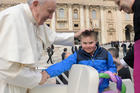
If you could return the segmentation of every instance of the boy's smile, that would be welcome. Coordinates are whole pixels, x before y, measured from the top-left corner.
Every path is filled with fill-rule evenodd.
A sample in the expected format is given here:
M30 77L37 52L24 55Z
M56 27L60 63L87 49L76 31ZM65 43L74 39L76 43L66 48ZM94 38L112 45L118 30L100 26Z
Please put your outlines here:
M92 56L93 54L96 49L96 42L92 36L87 36L89 37L82 37L81 39L81 43L82 49L86 52L91 54Z

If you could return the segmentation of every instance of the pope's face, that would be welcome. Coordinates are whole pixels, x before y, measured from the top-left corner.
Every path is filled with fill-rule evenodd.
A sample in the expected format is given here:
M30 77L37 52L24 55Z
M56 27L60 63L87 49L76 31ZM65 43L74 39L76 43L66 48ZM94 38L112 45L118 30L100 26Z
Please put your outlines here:
M43 3L38 3L40 2L34 3L37 5L34 5L34 15L35 19L38 24L38 25L42 25L47 19L52 19L54 11L55 11L56 7L56 1L54 0L47 0Z
M116 4L118 5L120 10L122 10L127 13L132 13L133 11L132 12L132 8L134 1L135 0L115 0Z
M90 53L92 56L93 53L96 49L96 43L95 39L91 36L87 36L89 37L81 37L81 43L82 49L88 53Z

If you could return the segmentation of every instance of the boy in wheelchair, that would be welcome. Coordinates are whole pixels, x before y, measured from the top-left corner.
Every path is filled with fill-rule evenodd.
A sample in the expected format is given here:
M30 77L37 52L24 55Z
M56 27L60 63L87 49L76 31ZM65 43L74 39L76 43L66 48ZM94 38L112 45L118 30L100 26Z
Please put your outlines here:
M115 64L113 63L113 59L111 54L105 49L101 47L98 45L97 44L97 36L95 32L93 31L95 30L90 31L86 30L88 31L83 32L80 37L82 49L79 50L73 54L72 54L67 58L62 61L51 66L44 70L46 71L48 76L50 77L54 77L59 75L64 72L70 70L73 64L81 64L90 66L94 68L99 72L97 73L109 73L107 72L114 74L112 73L116 73L117 71ZM109 84L109 80L108 79L104 79L104 81L102 83L99 87L99 93L102 93L103 92L105 88L107 88Z

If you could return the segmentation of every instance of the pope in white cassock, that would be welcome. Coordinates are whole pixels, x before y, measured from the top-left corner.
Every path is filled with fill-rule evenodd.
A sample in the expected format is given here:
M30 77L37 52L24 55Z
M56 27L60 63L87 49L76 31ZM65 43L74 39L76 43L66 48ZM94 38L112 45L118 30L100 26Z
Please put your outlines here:
M5 10L0 12L0 93L26 93L27 88L32 88L40 84L44 84L46 81L48 77L34 68L38 66L39 62L46 62L46 53L44 49L47 49L52 43L56 44L71 45L73 44L74 37L74 33L67 33L69 34L63 33L63 35L58 36L55 32L50 30L44 23L47 19L51 19L54 12L56 8L56 1L54 0L28 0L28 4L20 4L9 8ZM75 33L75 37L79 35L81 33L80 32L76 34Z

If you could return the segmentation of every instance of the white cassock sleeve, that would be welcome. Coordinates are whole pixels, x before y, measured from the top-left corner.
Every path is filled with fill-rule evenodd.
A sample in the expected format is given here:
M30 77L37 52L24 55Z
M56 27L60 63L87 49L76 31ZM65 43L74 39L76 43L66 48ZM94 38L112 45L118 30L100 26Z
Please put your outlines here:
M121 59L120 62L122 65L126 67L127 66L128 66L126 62L125 63L124 59Z
M47 37L46 35L47 39L47 43L50 42L52 44L61 45L72 46L74 43L74 33L56 33L56 32L51 30L50 28L46 26L45 30L46 28L46 33Z
M0 59L0 61L3 66L4 67L0 67L1 71L0 69L0 79L4 80L9 84L25 88L32 88L38 85L41 80L42 76L40 72L41 71L39 71L32 69L31 68L19 63L13 62L9 62L5 60Z
M8 81L8 83L14 85L26 88L32 88L38 85L39 85L39 83L41 80L42 76L40 72L38 71L36 71L27 67L23 67L18 74L19 75L15 75L17 76L15 77L11 80Z
M74 33L56 33L56 37L54 43L54 44L59 45L63 45L72 46L74 43Z

